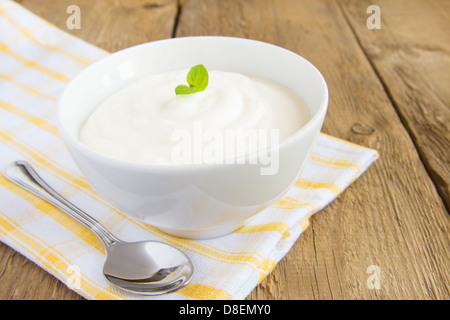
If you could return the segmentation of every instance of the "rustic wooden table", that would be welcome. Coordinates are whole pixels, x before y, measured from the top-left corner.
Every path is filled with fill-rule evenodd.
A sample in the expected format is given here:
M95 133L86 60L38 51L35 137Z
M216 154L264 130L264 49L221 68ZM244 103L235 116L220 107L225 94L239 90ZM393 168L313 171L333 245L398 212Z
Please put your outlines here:
M313 218L309 227L286 256L266 279L251 293L248 299L450 299L450 238L449 227L450 189L450 130L450 1L396 0L183 0L113 0L103 1L81 0L20 0L20 4L64 30L93 44L112 52L137 44L163 38L199 35L223 35L257 39L276 44L298 53L313 62L323 74L329 86L330 102L323 132L378 150L381 158L336 200ZM83 299L53 277L5 245L0 244L0 299ZM81 29L68 30L66 23L68 17L67 6L77 4L81 10ZM368 29L367 22L371 15L366 9L374 3L380 8L380 29ZM367 281L378 275L380 280L378 287ZM373 129L373 133L365 134L366 125Z

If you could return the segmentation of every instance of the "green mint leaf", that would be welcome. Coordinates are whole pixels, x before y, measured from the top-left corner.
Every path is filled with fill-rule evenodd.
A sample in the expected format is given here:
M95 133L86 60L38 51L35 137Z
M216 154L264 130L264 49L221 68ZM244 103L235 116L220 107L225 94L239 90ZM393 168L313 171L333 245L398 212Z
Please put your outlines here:
M175 91L176 95L185 94L191 94L197 92L197 90L193 87L192 87L185 85L178 85L175 89Z
M208 72L206 68L201 64L196 66L192 67L187 76L187 81L190 86L192 86L196 87L198 91L202 91L207 87L209 79Z
M201 64L195 66L191 68L187 76L187 82L189 86L184 85L180 85L176 87L175 91L177 95L180 94L190 94L201 91L205 90L207 86L209 81L209 77L207 69Z

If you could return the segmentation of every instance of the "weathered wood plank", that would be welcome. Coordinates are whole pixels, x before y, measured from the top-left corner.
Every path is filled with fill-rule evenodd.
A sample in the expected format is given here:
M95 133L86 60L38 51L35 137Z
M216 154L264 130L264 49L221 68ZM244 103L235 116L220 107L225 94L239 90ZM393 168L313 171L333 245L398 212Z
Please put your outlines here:
M142 43L171 37L175 23L178 9L178 0L108 0L104 1L80 0L60 0L56 1L46 0L18 0L17 2L34 13L54 24L61 29L88 42L111 52ZM71 14L67 12L67 8L71 5L76 5L80 8L81 16L81 29L69 29L66 23Z
M0 300L26 300L30 299L37 300L45 299L72 300L84 299L73 291L72 291L64 284L26 258L0 242Z
M360 43L384 84L403 122L412 138L425 165L447 207L450 211L450 74L450 2L436 0L430 1L412 0L388 1L384 0L376 2L381 12L381 29L372 31L364 25L369 15L364 14L371 1L342 0L342 7Z
M449 260L448 216L441 200L420 159L415 147L396 112L383 86L360 47L339 6L335 1L262 0L246 1L200 1L186 0L178 23L177 36L203 35L224 35L253 38L277 44L297 52L312 62L322 71L330 89L330 107L324 126L324 132L379 150L381 157L361 178L328 207L312 219L311 225L288 254L262 284L251 294L250 299L343 299L449 298L449 274L447 267ZM379 266L381 274L381 290L372 290L367 287L367 268L372 265ZM359 135L350 130L356 123L363 123L375 129L372 135Z

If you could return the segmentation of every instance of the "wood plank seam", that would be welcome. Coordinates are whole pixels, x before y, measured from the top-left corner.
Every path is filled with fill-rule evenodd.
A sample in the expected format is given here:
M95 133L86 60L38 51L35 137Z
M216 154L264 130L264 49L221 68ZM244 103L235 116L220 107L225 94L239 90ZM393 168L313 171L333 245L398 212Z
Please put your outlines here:
M170 37L174 38L176 37L176 33L178 28L178 25L183 8L184 0L178 0L177 2L177 6L176 10L177 10L175 15L173 27L172 34L172 36Z

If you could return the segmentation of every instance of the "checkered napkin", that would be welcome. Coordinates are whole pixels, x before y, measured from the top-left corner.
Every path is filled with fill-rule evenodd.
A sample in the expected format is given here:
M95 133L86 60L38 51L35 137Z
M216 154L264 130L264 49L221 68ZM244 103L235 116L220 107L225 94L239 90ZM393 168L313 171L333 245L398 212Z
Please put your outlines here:
M106 253L99 240L86 228L50 204L25 191L0 175L0 240L40 266L81 295L89 299L244 299L277 264L288 251L308 225L309 218L333 200L362 173L378 156L376 151L355 145L324 134L320 135L300 179L278 202L259 213L244 226L231 234L219 238L204 240L189 240L170 236L143 222L130 218L107 203L91 188L66 151L57 131L55 112L57 97L70 79L88 65L109 53L67 34L46 22L12 1L0 0L0 169L13 162L22 159L31 162L41 176L57 191L101 222L105 227L124 241L156 240L172 244L187 254L194 264L195 272L191 283L177 292L155 297L140 296L125 292L110 285L101 273Z

